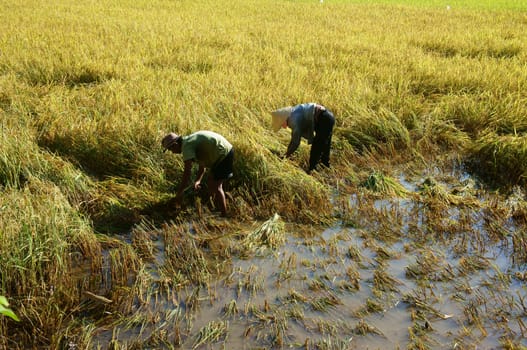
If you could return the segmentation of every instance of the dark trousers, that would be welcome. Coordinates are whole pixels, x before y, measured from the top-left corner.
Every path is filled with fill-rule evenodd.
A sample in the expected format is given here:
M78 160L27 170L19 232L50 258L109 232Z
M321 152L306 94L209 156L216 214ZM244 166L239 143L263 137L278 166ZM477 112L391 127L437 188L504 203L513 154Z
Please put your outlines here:
M315 121L314 129L315 133L310 152L309 167L310 171L315 169L316 165L320 162L326 167L330 167L330 153L332 134L335 121L334 115L327 109L321 113Z

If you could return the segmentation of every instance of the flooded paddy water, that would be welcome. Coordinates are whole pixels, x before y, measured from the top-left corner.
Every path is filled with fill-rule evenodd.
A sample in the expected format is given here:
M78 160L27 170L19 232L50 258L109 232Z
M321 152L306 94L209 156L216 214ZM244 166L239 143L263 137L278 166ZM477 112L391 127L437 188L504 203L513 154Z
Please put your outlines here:
M386 196L364 188L349 189L343 184L334 198L335 214L338 219L330 228L284 223L277 214L265 222L239 225L213 216L205 216L198 220L166 223L162 228L146 224L138 226L126 238L137 247L140 241L147 265L138 271L130 289L115 297L120 308L105 311L107 317L120 320L108 327L97 330L93 345L100 348L266 349L273 348L330 349L467 349L521 348L527 346L527 294L526 281L527 245L523 195L519 188L506 197L480 189L469 175L456 171L451 174L431 173L413 180L401 176L397 181L405 187L400 196Z

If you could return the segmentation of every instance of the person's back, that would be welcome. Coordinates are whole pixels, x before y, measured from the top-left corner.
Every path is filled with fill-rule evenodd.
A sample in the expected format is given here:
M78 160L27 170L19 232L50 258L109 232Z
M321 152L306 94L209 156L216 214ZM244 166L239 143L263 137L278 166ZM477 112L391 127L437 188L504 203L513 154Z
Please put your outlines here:
M232 146L223 136L211 131L203 130L191 134L182 138L182 156L184 161L189 160L194 160L204 167L209 168L213 167L216 163L224 158L231 150Z
M298 145L301 137L305 138L310 145L313 141L314 133L314 122L313 117L316 104L314 103L305 103L303 104L299 104L293 107L289 118L287 122L293 133L294 143Z
M315 169L316 165L320 162L326 167L330 168L330 154L332 134L335 121L334 115L328 109L321 105L316 103L304 103L293 106L284 107L271 112L272 118L272 128L275 133L282 128L290 127L291 131L291 139L284 157L287 158L300 146L301 138L305 138L311 146L308 174Z

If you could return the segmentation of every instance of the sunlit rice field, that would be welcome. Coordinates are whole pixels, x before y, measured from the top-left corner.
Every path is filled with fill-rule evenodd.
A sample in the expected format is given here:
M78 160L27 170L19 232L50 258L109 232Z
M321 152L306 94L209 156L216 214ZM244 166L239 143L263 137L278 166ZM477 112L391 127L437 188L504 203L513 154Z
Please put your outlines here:
M0 313L0 349L454 349L527 349L527 114L527 3L523 1L318 0L284 1L257 0L237 1L0 1L0 296L5 296L20 322ZM224 135L235 147L235 175L226 185L230 217L220 219L202 192L187 191L183 209L171 204L184 167L180 156L161 151L160 139L169 131L187 134L204 128ZM270 110L303 102L319 102L332 110L336 117L330 168L306 174L310 146L304 141L291 159L281 160L290 138L289 131L270 132Z

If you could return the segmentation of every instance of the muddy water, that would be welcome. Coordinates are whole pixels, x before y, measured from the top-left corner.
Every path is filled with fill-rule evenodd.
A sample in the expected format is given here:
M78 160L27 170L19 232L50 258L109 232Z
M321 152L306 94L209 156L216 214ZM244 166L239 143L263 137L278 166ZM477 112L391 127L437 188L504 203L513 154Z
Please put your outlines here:
M174 293L161 292L157 270L165 263L163 240L157 240L158 252L155 260L148 269L153 278L150 302L135 309L136 322L124 322L113 329L100 332L94 343L105 349L111 338L128 347L190 349L197 345L199 331L212 322L225 322L227 331L218 339L205 342L196 348L228 349L306 348L313 349L394 349L398 348L465 349L494 349L506 344L527 345L527 289L525 280L521 278L526 262L514 261L512 233L525 229L507 218L497 223L507 235L497 239L489 227L489 221L494 220L482 207L462 208L455 206L445 209L441 218L432 222L422 204L410 199L373 200L367 205L355 196L350 196L350 209L368 205L367 214L358 210L348 215L353 224L345 221L316 235L307 234L298 227L287 226L287 241L280 249L263 251L257 256L246 259L233 258L229 270L206 287L188 286ZM388 286L377 284L376 274L390 277L393 283ZM235 302L238 312L226 313L225 308ZM406 186L414 190L416 186L407 182Z

